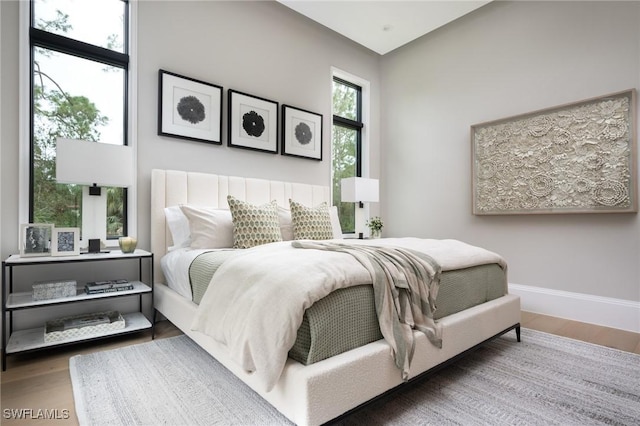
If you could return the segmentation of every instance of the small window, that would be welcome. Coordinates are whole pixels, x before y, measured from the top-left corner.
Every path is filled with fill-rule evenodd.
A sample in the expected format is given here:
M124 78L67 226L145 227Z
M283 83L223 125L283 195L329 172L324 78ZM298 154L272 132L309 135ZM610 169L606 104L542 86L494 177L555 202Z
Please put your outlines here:
M337 206L342 229L344 233L355 233L355 203L341 203L341 180L350 177L360 177L362 173L362 87L338 78L334 76L333 83L333 115L332 138L332 183L333 205Z

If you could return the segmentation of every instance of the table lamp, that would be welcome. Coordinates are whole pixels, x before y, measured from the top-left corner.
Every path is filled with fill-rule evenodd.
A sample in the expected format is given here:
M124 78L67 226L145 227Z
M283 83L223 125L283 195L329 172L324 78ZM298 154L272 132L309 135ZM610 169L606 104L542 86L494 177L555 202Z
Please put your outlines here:
M368 202L379 202L379 181L375 179L355 177L341 179L341 201L346 202L357 202L358 204L355 210L355 231L359 238L362 239L365 227L366 219L366 214L363 203Z
M58 183L86 185L83 189L82 220L82 247L89 247L89 252L99 252L102 241L106 240L107 195L105 191L101 191L101 186L118 187L130 187L133 182L133 157L132 148L127 146L80 140L58 138L56 150L56 179Z

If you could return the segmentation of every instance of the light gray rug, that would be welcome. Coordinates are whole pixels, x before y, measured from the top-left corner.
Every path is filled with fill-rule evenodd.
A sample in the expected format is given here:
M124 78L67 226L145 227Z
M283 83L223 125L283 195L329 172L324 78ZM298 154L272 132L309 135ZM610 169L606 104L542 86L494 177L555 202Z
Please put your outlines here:
M640 425L640 356L530 330L522 329L522 343L516 343L513 331L491 342L437 373L379 400L339 422L344 425L551 425L578 425L601 424ZM99 353L72 357L70 367L77 414L82 425L252 425L291 424L285 418L184 335Z

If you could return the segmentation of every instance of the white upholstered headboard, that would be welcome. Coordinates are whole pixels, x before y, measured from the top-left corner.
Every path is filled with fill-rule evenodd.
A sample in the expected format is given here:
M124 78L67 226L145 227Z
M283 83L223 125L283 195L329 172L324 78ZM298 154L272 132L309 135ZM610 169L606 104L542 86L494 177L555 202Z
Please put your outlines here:
M276 199L279 206L289 208L289 199L293 199L308 206L314 206L324 201L330 204L330 186L313 185L249 178L224 176L204 173L153 169L152 173L151 188L151 249L155 256L154 269L154 281L164 283L165 279L160 266L160 259L167 253L167 248L173 244L169 230L165 219L164 208L181 204L188 204L228 209L227 195L232 195L241 200L256 204L264 204Z

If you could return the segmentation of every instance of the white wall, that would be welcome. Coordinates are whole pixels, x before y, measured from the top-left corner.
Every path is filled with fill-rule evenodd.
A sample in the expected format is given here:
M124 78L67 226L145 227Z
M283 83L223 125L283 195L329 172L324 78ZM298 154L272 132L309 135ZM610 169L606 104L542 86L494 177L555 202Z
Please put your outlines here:
M0 15L0 56L0 73L2 77L0 81L0 178L0 192L2 197L0 202L1 228L0 252L3 260L9 255L18 252L18 210L17 206L18 194L18 68L18 1L3 2L0 5L2 11Z
M382 179L386 201L382 207L389 234L462 239L503 254L509 262L509 282L522 285L640 302L640 221L637 214L489 216L473 216L471 212L470 125L633 88L640 89L640 2L498 2L490 4L382 58L381 63L383 129L382 134Z

